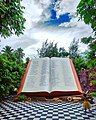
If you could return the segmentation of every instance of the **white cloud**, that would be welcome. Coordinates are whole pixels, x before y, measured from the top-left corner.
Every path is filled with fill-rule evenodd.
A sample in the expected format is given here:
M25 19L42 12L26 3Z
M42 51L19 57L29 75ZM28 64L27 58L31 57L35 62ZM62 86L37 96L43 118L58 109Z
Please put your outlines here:
M32 25L36 24L41 18L41 15L43 11L43 8L38 7L38 5L33 2L35 1L31 0L23 0L22 3L22 4L25 8L24 12L24 16L26 19L26 21L25 25L26 29L28 29L32 27Z
M59 25L62 27L51 27L53 26L48 27L38 24L38 22L43 21L46 19L49 19L50 15L49 11L47 9L50 4L50 0L23 0L22 3L25 7L25 11L24 15L27 21L26 22L25 27L26 25L26 31L25 29L24 35L22 35L19 37L18 37L14 35L12 37L5 39L1 38L1 48L5 46L5 45L9 45L13 47L14 48L20 47L24 49L24 51L26 54L26 56L33 56L37 55L37 51L36 50L42 46L42 42L43 42L47 39L50 41L58 42L58 46L65 47L66 50L75 36L76 39L83 37L85 37L91 35L92 30L90 26L86 25L85 24L84 22L80 21L78 23L77 18L75 15L76 9L77 3L78 5L79 0L62 0L60 3L61 14L59 10L57 10L57 15L58 15L62 14L66 12L70 12L74 17L71 21L70 23L64 24L66 23Z
M54 43L58 43L58 47L65 47L66 50L68 50L68 48L71 42L74 38L78 39L83 37L90 36L92 31L90 28L90 26L86 25L84 26L83 24L81 25L82 24L75 26L71 28L65 28L65 30L63 26L63 28L59 27L61 28L47 27L46 28L40 27L38 25L38 27L32 35L32 36L29 37L34 37L34 39L38 41L37 43L33 45L33 44L29 46L25 49L25 53L27 54L27 52L30 57L31 55L34 56L34 54L37 55L37 51L36 51L39 47L40 49L42 45L42 41L43 43L47 38L49 42L52 41L54 41ZM81 48L83 47L81 45L80 50L84 51L85 47ZM30 29L29 34L31 31ZM32 51L34 52L31 52Z
M58 16L67 12L68 13L74 14L76 12L76 8L78 4L80 1L81 0L74 0L76 1L72 0L58 0L55 6L55 10L57 11L57 17L60 17Z

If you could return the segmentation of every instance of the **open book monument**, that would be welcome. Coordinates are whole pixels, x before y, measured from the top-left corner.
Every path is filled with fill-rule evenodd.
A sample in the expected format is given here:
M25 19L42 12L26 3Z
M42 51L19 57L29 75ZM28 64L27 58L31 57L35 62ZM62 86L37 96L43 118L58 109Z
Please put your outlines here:
M45 97L49 97L49 98L61 96L68 95L80 95L82 92L81 86L78 79L74 66L71 60L72 59L66 58L57 58L55 57L51 58L45 57L47 58L40 58L34 59L31 61L29 63L26 69L23 79L22 79L20 87L18 91L18 94L23 93L26 95L34 96Z

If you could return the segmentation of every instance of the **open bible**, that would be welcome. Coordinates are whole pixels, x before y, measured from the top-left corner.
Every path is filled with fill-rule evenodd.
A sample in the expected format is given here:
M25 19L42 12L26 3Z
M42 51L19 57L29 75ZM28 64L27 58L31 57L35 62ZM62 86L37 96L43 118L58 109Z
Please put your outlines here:
M32 59L29 63L27 67L19 89L18 94L23 93L27 95L36 96L50 97L54 97L66 95L78 95L82 93L82 91L80 83L77 75L73 64L71 59L67 58L60 58L54 57L50 58L47 57L43 58L38 58Z

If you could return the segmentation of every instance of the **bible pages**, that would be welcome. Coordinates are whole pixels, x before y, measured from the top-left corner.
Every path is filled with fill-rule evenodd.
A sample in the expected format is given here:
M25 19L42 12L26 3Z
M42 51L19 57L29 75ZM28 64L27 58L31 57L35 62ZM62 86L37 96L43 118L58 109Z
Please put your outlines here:
M50 58L47 57L43 58L38 58L32 59L29 63L27 67L27 69L22 80L20 89L19 89L18 93L32 94L32 95L46 96L49 94L55 96L69 94L78 94L82 93L82 91L76 71L72 62L71 59L67 58L60 58L54 57Z

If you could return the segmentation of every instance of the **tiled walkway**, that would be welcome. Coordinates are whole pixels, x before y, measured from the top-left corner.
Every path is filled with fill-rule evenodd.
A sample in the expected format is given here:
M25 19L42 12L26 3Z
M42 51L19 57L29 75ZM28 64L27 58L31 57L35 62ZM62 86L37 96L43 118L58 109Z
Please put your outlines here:
M83 108L81 103L53 103L39 102L25 103L21 102L15 103L16 102L6 101L8 102L0 103L0 120L96 120L96 107L91 108L91 112L84 113Z

